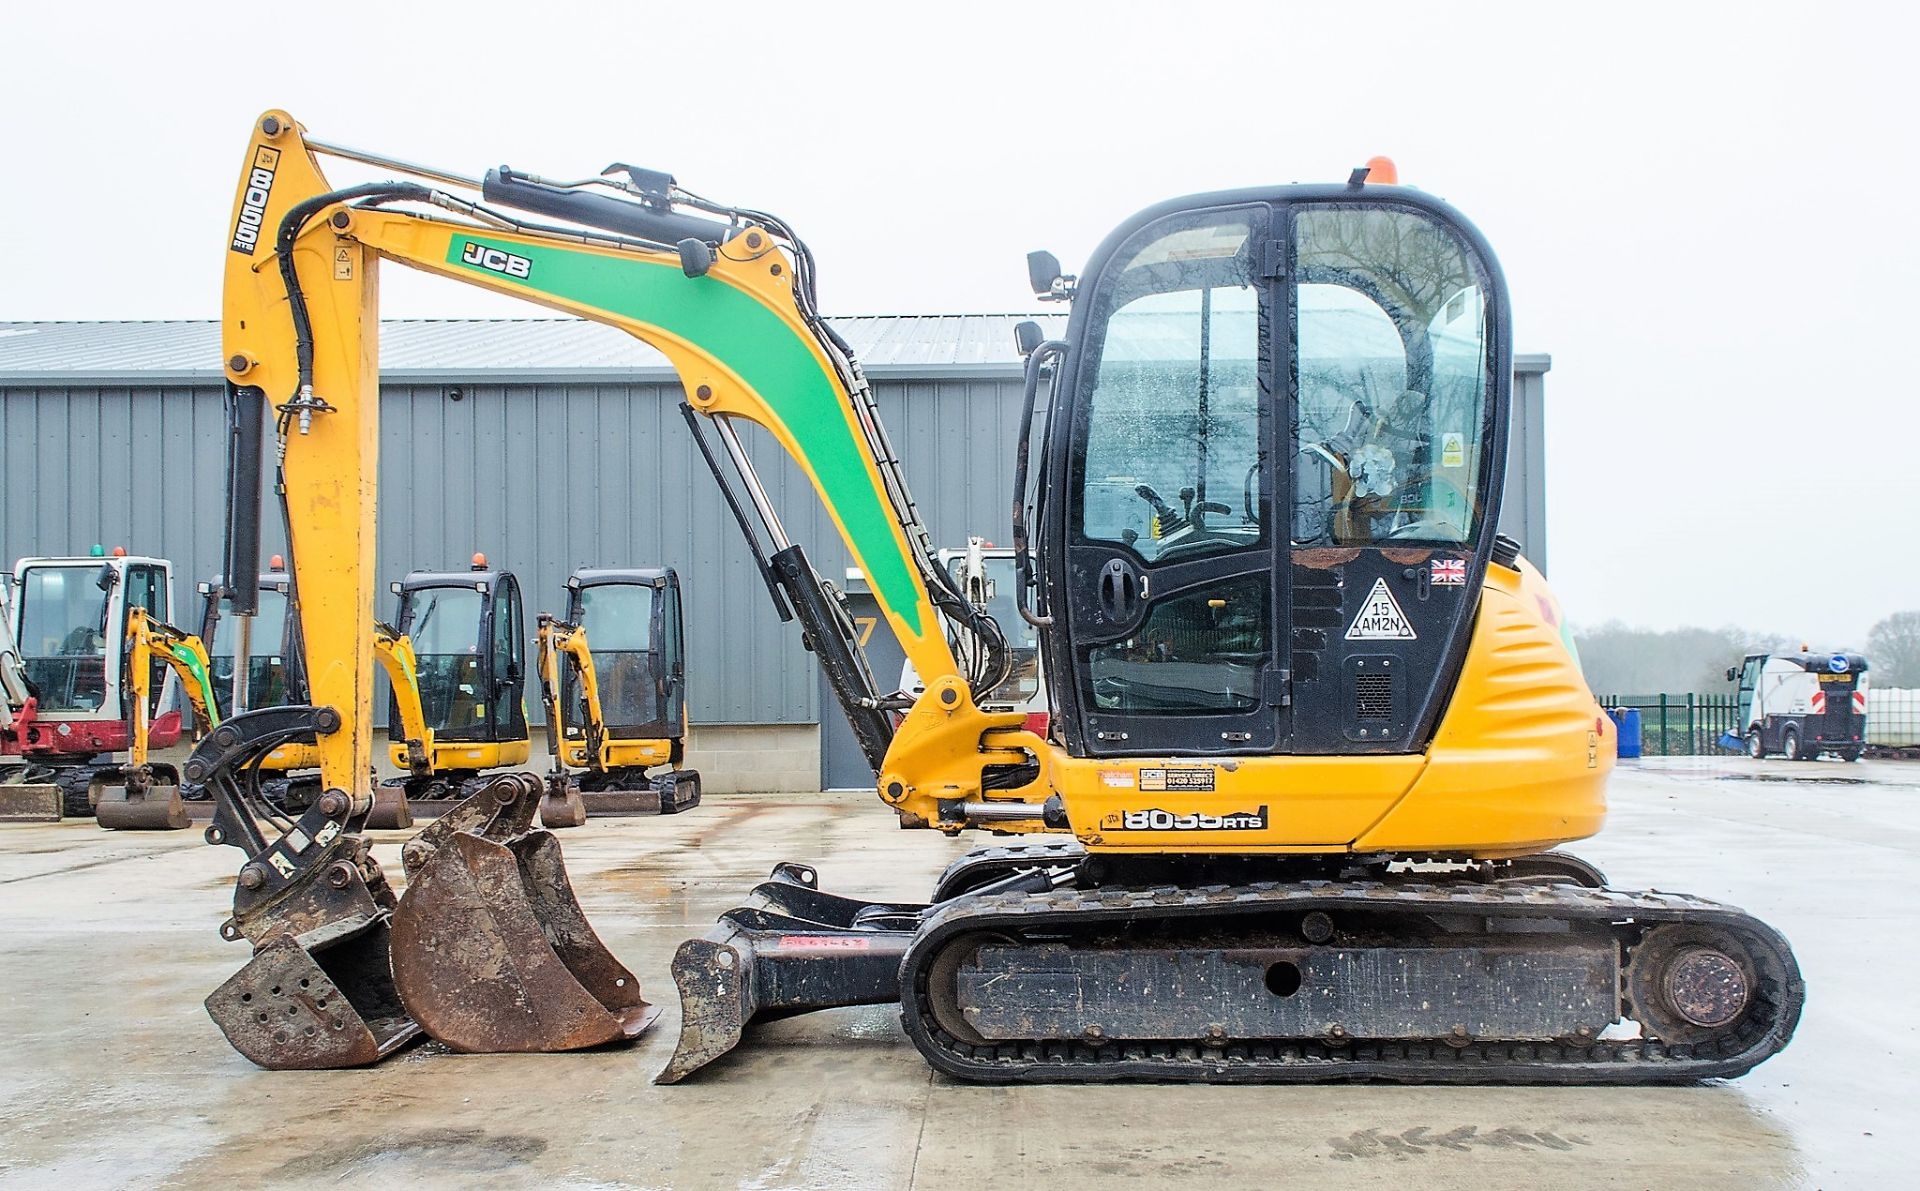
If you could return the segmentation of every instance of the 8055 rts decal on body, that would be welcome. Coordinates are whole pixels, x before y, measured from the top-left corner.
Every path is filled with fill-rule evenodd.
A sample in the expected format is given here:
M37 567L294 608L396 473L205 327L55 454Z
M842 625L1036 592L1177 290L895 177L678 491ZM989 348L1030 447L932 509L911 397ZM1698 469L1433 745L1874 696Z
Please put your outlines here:
M1108 816L1101 826L1106 830L1129 831L1228 831L1265 830L1268 825L1268 806L1262 805L1253 811L1232 812L1218 815L1197 812L1177 813L1161 808L1122 811Z

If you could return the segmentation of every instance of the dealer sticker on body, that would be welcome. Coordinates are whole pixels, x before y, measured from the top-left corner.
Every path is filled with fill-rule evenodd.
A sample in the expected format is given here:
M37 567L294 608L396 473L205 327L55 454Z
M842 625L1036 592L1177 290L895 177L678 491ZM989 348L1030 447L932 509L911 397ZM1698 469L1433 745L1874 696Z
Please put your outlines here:
M1210 792L1215 790L1216 770L1211 767L1144 767L1139 770L1139 790L1146 791Z

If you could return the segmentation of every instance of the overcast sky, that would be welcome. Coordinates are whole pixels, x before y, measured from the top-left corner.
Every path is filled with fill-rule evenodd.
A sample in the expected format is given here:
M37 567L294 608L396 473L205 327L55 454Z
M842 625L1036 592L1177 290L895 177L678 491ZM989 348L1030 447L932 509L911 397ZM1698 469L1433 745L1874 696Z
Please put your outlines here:
M1551 577L1573 618L1658 625L1733 624L1855 646L1885 612L1920 606L1920 399L1912 369L1920 276L1913 49L1920 26L1912 5L1205 3L590 4L407 3L104 5L29 1L11 6L0 39L0 319L203 318L217 316L225 223L250 122L265 107L286 107L316 135L473 174L502 162L556 177L594 173L614 158L673 171L689 189L783 215L816 249L825 311L832 314L1030 310L1023 253L1047 246L1074 272L1110 227L1162 197L1232 186L1338 179L1375 152L1396 158L1403 180L1448 198L1481 226L1503 260L1516 308L1518 350L1553 354L1547 397ZM382 301L388 316L536 315L541 311L391 268Z

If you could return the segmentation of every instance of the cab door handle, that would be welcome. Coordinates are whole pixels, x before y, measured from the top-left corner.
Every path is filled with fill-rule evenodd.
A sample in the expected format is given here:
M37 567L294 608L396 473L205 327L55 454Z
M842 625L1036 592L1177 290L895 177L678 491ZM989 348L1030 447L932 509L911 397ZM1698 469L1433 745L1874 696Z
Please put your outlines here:
M1145 591L1145 582L1122 559L1111 559L1101 567L1097 581L1098 598L1102 610L1111 621L1120 624L1130 622L1136 614Z

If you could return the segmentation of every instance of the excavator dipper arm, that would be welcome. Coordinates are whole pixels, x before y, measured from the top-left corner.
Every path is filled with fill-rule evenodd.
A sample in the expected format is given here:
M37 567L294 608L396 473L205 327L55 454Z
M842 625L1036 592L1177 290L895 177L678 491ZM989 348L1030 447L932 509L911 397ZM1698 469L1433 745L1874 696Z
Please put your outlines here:
M883 796L909 825L933 825L946 807L980 799L986 769L1031 766L1041 742L1022 733L1020 716L982 713L973 697L999 683L1006 663L996 624L967 605L937 565L854 359L814 312L807 250L770 217L710 208L724 223L670 210L698 199L656 193L648 180L560 186L501 168L480 181L427 171L428 180L333 189L320 170L316 152L379 160L310 140L283 111L257 120L235 196L227 257L222 343L238 442L264 421L289 543L290 607L305 645L309 706L247 713L226 722L197 749L187 774L220 802L209 838L247 852L226 936L254 942L255 959L207 1004L232 1042L264 1066L322 1066L374 1061L415 1034L421 1022L456 1020L457 982L419 974L447 930L490 931L519 955L516 965L572 990L600 988L598 950L543 833L525 833L527 816L490 814L421 853L405 898L396 903L359 831L371 810L374 550L378 460L377 269L382 258L623 328L662 351L680 372L692 407L711 421L773 547L766 565L857 713L884 730L872 752ZM787 537L738 440L736 420L764 427L806 471L929 690L897 736L862 665L840 602ZM304 964L330 972L360 1020L343 1019L336 1045L313 1047L258 1016L257 1000L287 993L281 975ZM259 759L307 731L314 734L323 790L297 822L259 796ZM243 449L230 469L229 572L257 574L257 533L248 529L260 493ZM465 1049L544 1049L580 1045L578 1032L497 1021L456 1031ZM472 796L477 805L520 806L526 794L504 778ZM975 639L964 675L948 642L947 621L967 625ZM632 982L620 976L606 1012L637 1031L641 1018L621 1014ZM391 956L390 972L366 957L386 952L389 929L418 948ZM538 225L501 207L589 224L583 229ZM528 975L519 1002L539 998Z

